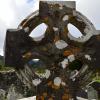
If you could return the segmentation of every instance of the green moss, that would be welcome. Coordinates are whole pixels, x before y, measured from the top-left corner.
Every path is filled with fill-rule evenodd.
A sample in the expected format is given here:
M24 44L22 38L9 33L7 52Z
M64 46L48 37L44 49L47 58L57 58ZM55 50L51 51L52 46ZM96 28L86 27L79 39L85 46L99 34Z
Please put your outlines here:
M0 71L8 71L12 69L11 67L7 67L3 66L0 65Z
M11 67L5 66L4 65L4 64L2 60L0 60L0 71L8 71L14 68Z
M99 82L100 84L100 73L96 72L98 73L94 73L93 77L93 81Z
M99 83L100 83L100 80L94 80Z
M43 68L40 68L36 69L37 74L38 73L42 73L40 74L45 73L45 69Z

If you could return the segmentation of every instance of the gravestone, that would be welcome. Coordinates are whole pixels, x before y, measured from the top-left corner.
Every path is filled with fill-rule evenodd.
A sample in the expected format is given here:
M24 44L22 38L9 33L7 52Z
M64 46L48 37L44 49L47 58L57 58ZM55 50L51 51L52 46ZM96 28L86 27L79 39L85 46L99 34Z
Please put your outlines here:
M39 100L67 100L72 99L77 100L76 95L80 88L82 88L86 86L92 79L91 77L93 73L100 69L99 64L100 66L100 38L99 31L97 31L93 24L82 14L76 10L76 3L73 1L40 1L39 6L39 11L34 12L22 21L19 25L17 29L8 29L7 32L5 42L5 64L8 66L12 66L16 69L18 77L31 89L35 91L36 99ZM76 38L71 33L68 27L69 23L75 27L81 32L81 36ZM36 34L36 33L37 28L39 30L40 34ZM44 24L44 27L39 27Z

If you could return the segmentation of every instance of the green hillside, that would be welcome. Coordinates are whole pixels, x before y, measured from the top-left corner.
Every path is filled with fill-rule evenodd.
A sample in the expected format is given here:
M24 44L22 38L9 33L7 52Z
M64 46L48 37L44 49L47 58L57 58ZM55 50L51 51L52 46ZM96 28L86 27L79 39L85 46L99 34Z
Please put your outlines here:
M4 63L3 56L0 56L0 71L8 71L12 69L13 68L9 67L4 66Z

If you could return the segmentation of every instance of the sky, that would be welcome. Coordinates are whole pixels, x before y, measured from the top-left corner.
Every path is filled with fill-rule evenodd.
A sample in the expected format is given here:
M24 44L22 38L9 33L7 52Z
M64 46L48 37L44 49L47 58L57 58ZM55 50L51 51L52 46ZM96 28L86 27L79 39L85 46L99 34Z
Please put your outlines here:
M8 29L16 28L14 29L16 29L20 22L26 17L39 8L39 0L1 0L0 3L0 55L3 55L3 50L4 42L7 28ZM81 12L83 14L93 23L97 30L98 29L99 31L100 27L100 16L99 12L100 8L100 0L75 0L76 2L76 6L77 10ZM72 0L67 0L70 1L74 1Z

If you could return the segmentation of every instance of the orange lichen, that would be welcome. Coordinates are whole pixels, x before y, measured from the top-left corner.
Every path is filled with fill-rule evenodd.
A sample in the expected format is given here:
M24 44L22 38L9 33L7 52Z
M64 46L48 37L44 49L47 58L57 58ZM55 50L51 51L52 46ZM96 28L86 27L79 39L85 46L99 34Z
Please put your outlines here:
M51 97L47 100L53 100L53 98Z
M63 53L64 56L68 56L72 54L74 54L74 55L80 52L80 48L73 48L69 50L65 50Z
M52 81L50 81L46 84L49 86L53 85L52 84Z
M72 54L76 54L80 52L80 48L72 48L72 50L70 50L74 53Z
M65 94L62 96L62 100L69 100L69 94Z
M64 51L63 55L66 56L68 56L72 54L73 53L69 50L65 50L67 51Z
M52 88L57 90L58 88L59 90L60 86L55 86L57 85L52 84Z
M27 59L31 57L32 55L32 53L30 52L27 53L22 56L22 57Z
M36 100L44 100L44 97L42 96L38 96L37 95Z
M46 91L45 93L44 91L43 96L46 97L47 95Z

